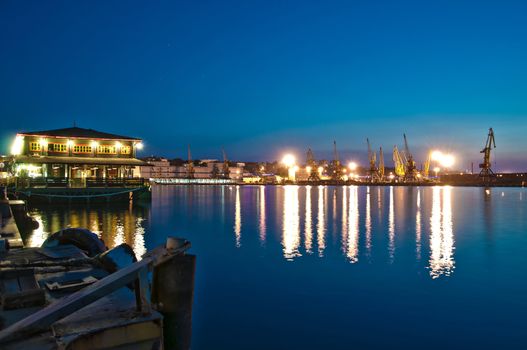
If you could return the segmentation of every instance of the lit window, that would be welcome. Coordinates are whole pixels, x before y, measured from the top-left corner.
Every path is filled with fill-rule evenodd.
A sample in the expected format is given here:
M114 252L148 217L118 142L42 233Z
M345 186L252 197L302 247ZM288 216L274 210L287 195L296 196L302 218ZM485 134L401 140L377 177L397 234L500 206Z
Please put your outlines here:
M98 153L101 154L116 154L116 148L115 146L105 145L100 145L98 148Z
M30 143L29 147L30 151L35 152L40 152L41 150L41 144L38 142L30 142Z
M68 152L67 145L68 144L58 143L49 143L48 146L48 152L53 152L64 153Z
M127 155L131 153L131 147L129 146L121 146L121 154L125 154Z
M91 153L92 151L92 146L88 145L76 145L74 146L73 147L73 153Z

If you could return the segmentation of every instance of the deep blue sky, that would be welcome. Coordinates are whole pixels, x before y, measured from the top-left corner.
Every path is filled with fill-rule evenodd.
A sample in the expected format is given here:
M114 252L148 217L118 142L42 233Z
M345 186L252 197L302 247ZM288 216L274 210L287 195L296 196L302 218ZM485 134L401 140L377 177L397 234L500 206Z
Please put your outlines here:
M187 143L191 143L194 157L220 157L222 144L232 159L276 159L286 150L296 150L300 157L309 145L320 157L327 156L336 138L343 159L364 159L365 138L369 137L375 147L384 146L387 159L394 144L402 144L402 132L407 132L413 151L420 156L430 147L449 149L460 157L464 169L470 161L478 162L488 127L494 127L498 146L496 158L499 170L527 170L527 138L527 1L268 1L13 1L1 0L0 5L0 107L2 152L8 152L7 141L17 130L69 127L76 121L79 126L145 138L145 154L185 157Z

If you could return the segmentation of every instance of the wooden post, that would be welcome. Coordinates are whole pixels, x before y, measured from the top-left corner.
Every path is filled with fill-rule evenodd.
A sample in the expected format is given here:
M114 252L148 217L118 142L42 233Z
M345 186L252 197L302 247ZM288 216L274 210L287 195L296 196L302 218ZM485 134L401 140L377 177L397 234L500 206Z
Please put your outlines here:
M194 291L194 280L196 256L184 254L176 256L162 264L155 266L153 276L152 300L164 317L163 323L164 327L164 349L186 350L190 349L191 341L192 306ZM167 250L178 248L177 242L169 238L166 246Z

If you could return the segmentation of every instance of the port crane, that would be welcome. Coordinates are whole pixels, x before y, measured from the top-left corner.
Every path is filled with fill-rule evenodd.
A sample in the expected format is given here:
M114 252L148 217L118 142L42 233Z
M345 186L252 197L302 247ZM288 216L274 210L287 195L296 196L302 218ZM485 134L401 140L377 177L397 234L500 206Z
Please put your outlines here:
M425 179L429 178L429 173L431 161L432 156L432 152L430 151L426 160L423 167L423 176Z
M342 168L339 159L336 145L336 141L334 141L333 153L332 176L332 180L339 181L342 179Z
M186 177L189 179L193 179L194 177L194 169L191 154L190 144L188 144L188 157L187 172Z
M370 165L369 173L370 175L370 182L377 182L380 180L379 177L379 173L376 162L376 153L372 151L370 143L368 138L365 140L367 141L368 153L368 157Z
M222 175L223 179L229 179L230 177L230 172L229 165L226 153L223 147L222 149L223 160L222 171Z
M384 178L385 169L384 162L384 157L382 147L380 147L379 154L379 160L378 173L379 179L381 182Z
M310 170L309 172L308 181L319 181L320 179L317 167L317 164L314 158L314 155L310 147L307 152L306 163Z
M413 156L410 152L408 145L407 139L405 134L403 134L405 150L404 149L405 167L404 181L416 181L417 179L417 173L416 164L413 158Z
M405 162L403 161L403 157L399 151L396 145L394 145L393 152L394 171L396 176L400 178L404 178L405 176Z
M495 173L491 170L491 158L490 160L491 153L491 149L496 147L493 129L489 127L489 130L485 146L481 152L479 153L483 153L484 155L483 163L479 164L481 170L479 176L488 179L495 177Z

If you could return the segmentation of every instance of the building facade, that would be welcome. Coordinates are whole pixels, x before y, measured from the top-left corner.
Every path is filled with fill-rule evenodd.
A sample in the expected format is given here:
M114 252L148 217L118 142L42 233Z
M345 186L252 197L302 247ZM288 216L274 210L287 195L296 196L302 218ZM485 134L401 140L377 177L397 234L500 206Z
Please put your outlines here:
M140 160L136 158L136 151L142 147L141 139L137 138L106 133L90 129L73 127L64 129L30 132L22 132L17 134L11 150L15 164L13 168L16 177L35 179L49 179L53 182L82 187L88 181L125 179L134 177L134 168L145 164Z
M169 160L165 158L157 157L150 157L142 159L146 164L136 168L136 176L141 177L147 179L159 179L176 178L178 174L178 167L170 164Z

